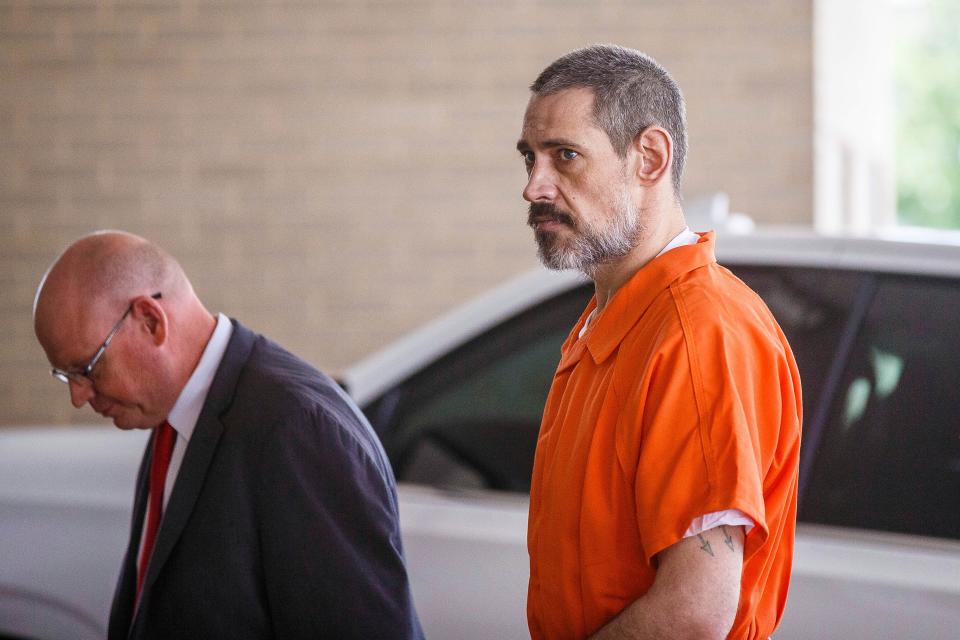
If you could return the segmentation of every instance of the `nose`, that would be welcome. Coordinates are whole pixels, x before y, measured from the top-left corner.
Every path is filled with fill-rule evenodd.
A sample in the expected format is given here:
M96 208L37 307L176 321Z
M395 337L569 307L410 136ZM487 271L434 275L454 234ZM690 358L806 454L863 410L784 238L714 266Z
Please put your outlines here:
M82 383L71 379L68 384L71 401L72 405L76 408L80 408L92 398L95 394L92 384L88 383Z
M552 202L556 199L557 191L553 173L548 167L535 164L530 171L527 184L523 192L523 198L530 203L539 202Z

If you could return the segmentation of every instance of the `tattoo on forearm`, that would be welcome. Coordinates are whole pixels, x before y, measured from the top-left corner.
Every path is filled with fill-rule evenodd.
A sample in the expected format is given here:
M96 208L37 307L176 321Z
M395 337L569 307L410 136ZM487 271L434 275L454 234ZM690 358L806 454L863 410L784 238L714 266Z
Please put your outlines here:
M721 526L722 531L724 536L724 542L729 549L734 552L736 551L733 539L727 530L727 526Z
M706 540L702 534L697 534L699 539L701 543L700 549L707 553L713 557L715 556L709 541Z

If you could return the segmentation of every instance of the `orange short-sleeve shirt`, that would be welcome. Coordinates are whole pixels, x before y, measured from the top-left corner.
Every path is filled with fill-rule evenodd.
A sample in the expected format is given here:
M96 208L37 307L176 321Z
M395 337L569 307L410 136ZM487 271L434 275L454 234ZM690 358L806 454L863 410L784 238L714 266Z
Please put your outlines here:
M767 638L780 622L786 598L793 552L801 420L801 388L795 361L779 326L760 298L714 259L714 234L706 233L695 244L670 250L643 267L618 291L580 339L577 334L596 303L591 302L565 342L544 413L533 470L528 537L531 573L528 594L528 619L533 639L583 638L595 632L650 588L657 576L653 556L679 541L696 516L737 508L757 523L746 537L740 603L730 638Z

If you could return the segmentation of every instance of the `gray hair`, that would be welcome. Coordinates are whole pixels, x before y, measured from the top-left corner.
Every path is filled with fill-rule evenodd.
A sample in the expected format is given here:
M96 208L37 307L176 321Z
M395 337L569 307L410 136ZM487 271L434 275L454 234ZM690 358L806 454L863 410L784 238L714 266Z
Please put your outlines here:
M678 198L687 149L686 113L684 100L678 84L663 67L649 56L639 51L609 44L589 46L572 51L553 62L535 80L529 89L537 96L554 94L569 88L590 88L594 93L594 119L597 126L606 132L614 149L622 159L636 136L649 126L656 125L666 129L673 141L672 179L674 191Z

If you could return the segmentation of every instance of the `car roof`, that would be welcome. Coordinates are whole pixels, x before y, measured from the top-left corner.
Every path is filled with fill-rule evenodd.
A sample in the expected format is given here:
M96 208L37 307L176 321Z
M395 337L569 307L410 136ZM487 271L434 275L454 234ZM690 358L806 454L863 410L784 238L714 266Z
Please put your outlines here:
M847 237L820 235L808 229L783 227L757 230L746 234L720 233L715 246L719 263L730 265L776 265L960 278L960 233L946 231L942 232L904 228L870 237ZM502 322L554 296L589 282L582 274L570 271L557 272L539 268L518 276L417 329L358 362L343 372L339 379L359 405L363 406L399 382L445 354Z

